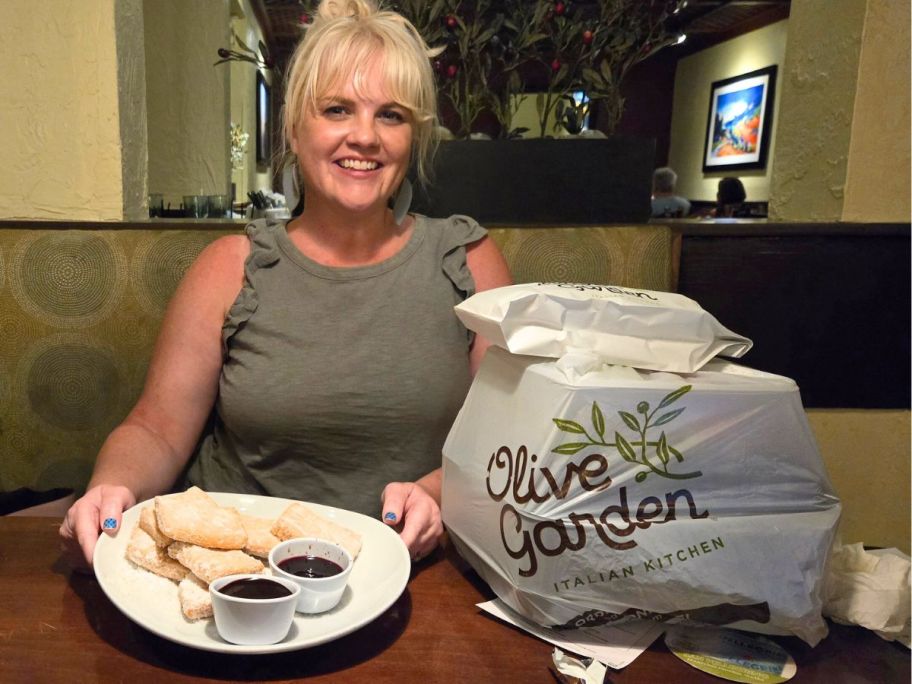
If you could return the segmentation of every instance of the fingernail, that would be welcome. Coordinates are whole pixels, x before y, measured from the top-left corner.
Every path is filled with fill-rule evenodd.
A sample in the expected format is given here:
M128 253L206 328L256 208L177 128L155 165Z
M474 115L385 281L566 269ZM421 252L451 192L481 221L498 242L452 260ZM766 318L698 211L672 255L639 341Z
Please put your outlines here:
M391 512L387 512L384 516L384 519L390 521L396 521L397 517L395 513Z
M116 519L112 518L106 518L103 523L103 529L116 529L117 525Z

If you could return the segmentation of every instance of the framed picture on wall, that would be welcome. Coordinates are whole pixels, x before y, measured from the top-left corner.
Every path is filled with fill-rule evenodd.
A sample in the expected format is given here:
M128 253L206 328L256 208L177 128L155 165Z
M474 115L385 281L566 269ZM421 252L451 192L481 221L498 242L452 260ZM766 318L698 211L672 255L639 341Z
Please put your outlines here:
M271 135L270 88L261 72L257 70L256 81L256 161L258 165L268 165L271 157Z
M773 105L777 67L773 65L737 76L713 82L711 86L709 109L704 145L703 172L745 169L765 169L772 126Z

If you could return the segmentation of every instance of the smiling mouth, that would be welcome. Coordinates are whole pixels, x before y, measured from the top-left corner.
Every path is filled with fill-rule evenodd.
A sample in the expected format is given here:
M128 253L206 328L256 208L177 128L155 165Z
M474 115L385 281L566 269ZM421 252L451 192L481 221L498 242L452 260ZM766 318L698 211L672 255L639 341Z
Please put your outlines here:
M362 171L368 171L377 169L380 165L378 162L374 161L351 159L342 159L336 163L343 168Z

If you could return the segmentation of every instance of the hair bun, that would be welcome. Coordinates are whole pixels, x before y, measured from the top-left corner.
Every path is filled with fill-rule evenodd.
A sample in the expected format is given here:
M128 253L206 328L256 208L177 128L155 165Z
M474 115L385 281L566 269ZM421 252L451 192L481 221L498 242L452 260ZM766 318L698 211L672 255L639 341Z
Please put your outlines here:
M370 16L378 11L375 3L370 0L323 0L318 7L316 14L320 19L327 20L345 17L351 17L358 18Z

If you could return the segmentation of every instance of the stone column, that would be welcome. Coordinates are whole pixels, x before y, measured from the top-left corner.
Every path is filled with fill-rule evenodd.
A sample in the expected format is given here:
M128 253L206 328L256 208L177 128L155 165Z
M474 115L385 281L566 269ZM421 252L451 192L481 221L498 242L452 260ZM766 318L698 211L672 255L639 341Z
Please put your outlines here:
M863 222L890 221L909 222L911 213L910 196L912 159L910 160L910 50L910 3L892 0L868 0L865 19L847 168L843 220Z
M865 6L865 0L793 0L791 4L785 62L780 77L780 101L775 154L770 185L770 218L774 220L803 221L839 221L842 214Z
M792 0L785 61L780 78L780 102L775 155L770 186L770 219L793 221L909 221L910 145L909 3L884 0Z

